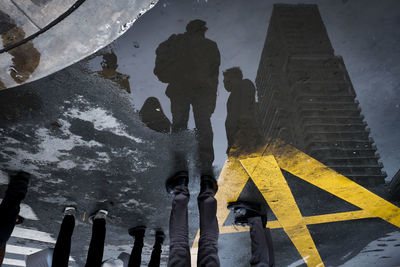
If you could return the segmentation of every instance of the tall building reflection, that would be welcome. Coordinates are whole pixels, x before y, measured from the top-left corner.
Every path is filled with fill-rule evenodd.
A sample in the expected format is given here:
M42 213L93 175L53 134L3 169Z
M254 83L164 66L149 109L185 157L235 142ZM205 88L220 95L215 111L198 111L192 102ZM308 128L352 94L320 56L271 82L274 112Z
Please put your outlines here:
M273 10L264 47L262 53L256 80L258 91L260 121L262 125L262 131L265 137L280 138L291 144L347 177L365 185L372 185L383 183L386 175L382 170L383 166L380 162L373 139L369 135L369 130L363 116L353 87L344 63L342 57L335 55L317 5L297 5L275 4Z

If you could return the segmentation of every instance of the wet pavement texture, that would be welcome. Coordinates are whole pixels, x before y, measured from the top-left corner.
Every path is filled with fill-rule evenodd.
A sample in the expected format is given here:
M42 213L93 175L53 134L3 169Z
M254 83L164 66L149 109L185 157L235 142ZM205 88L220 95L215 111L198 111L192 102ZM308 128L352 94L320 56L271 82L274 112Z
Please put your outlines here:
M79 266L84 265L92 227L87 221L88 215L101 205L109 210L104 258L117 257L122 250L130 253L132 239L126 231L130 227L144 224L148 227L142 261L148 263L153 243L152 229L162 228L167 234L171 200L165 189L165 179L181 168L174 159L177 152L188 158L190 178L189 234L192 245L198 229L198 213L196 199L199 189L199 175L213 173L222 181L217 199L224 199L224 182L236 179L235 173L226 171L228 165L253 156L278 140L283 141L381 197L397 205L395 192L389 193L390 181L399 168L400 105L399 80L400 40L398 2L391 1L304 1L299 5L294 1L286 1L286 6L264 1L161 1L137 21L130 30L108 46L87 58L63 70L34 82L0 92L0 144L1 194L5 193L8 170L22 169L34 175L25 202L36 214L20 227L56 238L62 218L62 209L66 204L78 206L77 222L72 240L71 256ZM331 221L306 225L324 266L399 266L400 233L396 225L369 214L361 219ZM303 217L361 211L359 207L291 173L279 164L284 178ZM221 266L249 266L251 248L249 233L234 228L220 235L219 243ZM271 229L277 266L306 266L306 258L281 226ZM256 178L252 177L237 194L240 200L267 204ZM48 247L50 242L12 236L9 245L36 248ZM166 266L168 255L168 237L163 247L161 266ZM269 224L282 218L269 209L267 213ZM225 222L220 222L220 229L233 224L233 215L229 214ZM21 253L7 253L7 259L24 260Z

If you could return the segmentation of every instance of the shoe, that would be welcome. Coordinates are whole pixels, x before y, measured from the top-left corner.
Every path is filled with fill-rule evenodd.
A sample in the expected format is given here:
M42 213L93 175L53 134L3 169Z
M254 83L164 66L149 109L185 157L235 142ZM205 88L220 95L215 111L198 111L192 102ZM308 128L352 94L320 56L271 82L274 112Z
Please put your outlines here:
M201 176L200 189L200 193L208 191L213 193L214 196L218 190L218 185L216 180L213 176L209 175L203 175Z
M181 171L168 178L166 182L166 189L169 194L173 194L175 190L175 187L182 185L186 186L187 188L189 179L188 174L186 171Z
M28 173L23 171L19 171L10 174L10 180L6 193L8 195L12 198L18 201L22 201L25 197L27 193L29 182L31 175Z
M101 209L99 210L98 210L91 214L88 218L89 223L92 224L93 224L93 221L97 219L105 219L105 220L107 219L108 211L106 210Z
M266 224L266 220L267 216L261 213L261 206L260 204L241 201L237 201L236 202L232 202L228 203L228 206L226 207L234 212L234 218L235 216L234 223L236 225L243 226L247 226L249 225L248 220L249 218L254 217L260 217L262 221L264 228Z
M63 213L65 218L65 216L74 216L75 218L76 212L76 208L73 206L67 206L66 208L65 206Z
M155 236L155 243L161 244L163 243L165 239L165 235L162 229L156 229Z
M143 238L145 234L146 226L140 225L142 226L131 227L133 228L128 229L128 231L129 235L135 238L141 237Z

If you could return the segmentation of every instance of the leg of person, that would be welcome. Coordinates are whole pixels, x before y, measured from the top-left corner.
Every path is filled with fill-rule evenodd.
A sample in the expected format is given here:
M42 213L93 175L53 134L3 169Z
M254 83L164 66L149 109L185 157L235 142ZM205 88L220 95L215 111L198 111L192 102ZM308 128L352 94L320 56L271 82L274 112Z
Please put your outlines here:
M16 223L20 209L20 202L24 199L27 192L30 176L31 175L27 173L21 171L14 174L10 175L10 181L3 200L0 205L0 247L3 247L5 245L12 233Z
M135 238L134 244L131 252L129 260L128 267L140 267L141 263L141 258L142 250L144 243L145 226L138 226L129 229L129 235L130 235Z
M197 131L198 140L199 144L199 163L202 174L212 174L212 164L214 160L213 139L213 134L211 122L211 115L213 114L215 107L215 97L195 97L192 102L194 118Z
M172 202L172 206L169 226L170 246L168 266L179 267L191 267L191 262L188 232L188 207L187 207L190 197L187 186L188 180L187 172L181 175L182 176L177 175L168 179L166 184L168 193L170 192L169 188L173 188L174 197Z
M250 262L251 266L264 267L269 267L270 265L269 259L270 259L269 251L270 251L267 240L265 234L265 229L260 216L255 216L257 217L252 217L248 218L248 222L250 226L251 247L252 255Z
M148 266L151 267L159 267L160 265L160 259L162 251L162 246L165 236L163 231L156 231L155 238L155 244L154 244L152 252L150 261Z
M214 196L217 190L217 186L216 182L214 178L210 176L201 176L201 186L200 193L198 196L198 204L200 219L200 234L198 252L197 266L201 267L205 266L210 267L215 267L220 266L220 263L218 255L218 240L219 232L218 223L216 215L217 209L217 202Z
M100 267L102 263L103 254L104 250L104 245L106 230L106 219L107 211L99 210L94 217L93 221L92 234L86 263L85 267ZM103 211L103 217L100 213Z
M52 262L52 266L63 267L68 267L71 245L71 239L73 232L75 224L75 217L72 212L71 213L67 213L69 206L64 212L64 217L61 225L56 244L54 249ZM71 207L74 211L76 210Z
M178 94L173 96L170 96L171 105L172 121L172 132L174 133L186 130L189 118L190 102L186 96L182 94Z
M275 259L273 246L272 239L271 235L270 230L269 228L264 228L264 231L268 246L269 260L269 266L271 267L275 266Z

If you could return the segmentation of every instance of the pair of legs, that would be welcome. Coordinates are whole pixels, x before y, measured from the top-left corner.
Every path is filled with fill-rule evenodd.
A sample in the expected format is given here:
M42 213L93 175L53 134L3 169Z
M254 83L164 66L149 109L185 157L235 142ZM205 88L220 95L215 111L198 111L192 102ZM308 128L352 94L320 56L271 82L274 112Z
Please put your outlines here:
M6 244L12 233L16 223L17 223L18 215L20 211L20 202L24 199L27 192L30 176L28 173L21 171L10 175L10 181L4 197L0 205L0 267L4 258Z
M181 267L191 266L191 261L188 232L188 204L190 196L187 186L188 177L184 177L188 173L181 173L182 178L181 182L177 181L173 187L174 197L172 203L172 208L170 218L169 232L170 236L170 249L168 266ZM197 198L200 217L200 235L198 253L197 266L201 267L205 266L209 267L220 266L218 254L218 242L219 230L216 216L217 206L217 202L214 196L216 192L216 186L207 185L207 183L212 183L212 177L204 182L204 177L202 177L202 181L200 193ZM168 180L167 185L168 188Z
M197 131L197 136L199 144L199 161L201 164L200 168L206 171L210 171L214 160L213 139L213 134L211 122L211 116L214 112L216 101L216 94L211 92L207 93L210 89L199 88L196 90L192 90L197 93L185 94L185 90L191 90L187 88L182 88L181 94L174 94L173 96L169 96L171 101L172 125L172 132L178 132L186 130L189 118L190 104L192 106L195 124Z
M129 234L135 238L134 245L131 252L129 260L128 267L140 267L141 263L141 259L142 249L144 244L143 239L144 241L145 227L143 226L140 226L129 229ZM156 231L155 240L151 257L148 267L160 267L160 260L162 249L162 244L164 240L164 233L161 231Z
M62 222L60 230L55 247L53 255L52 266L63 267L68 267L68 263L70 254L71 243L71 239L75 224L75 216L72 214L66 214ZM102 263L106 230L106 222L105 218L96 218L97 215L93 218L92 235L89 247L86 264L85 266L90 267L100 267Z

